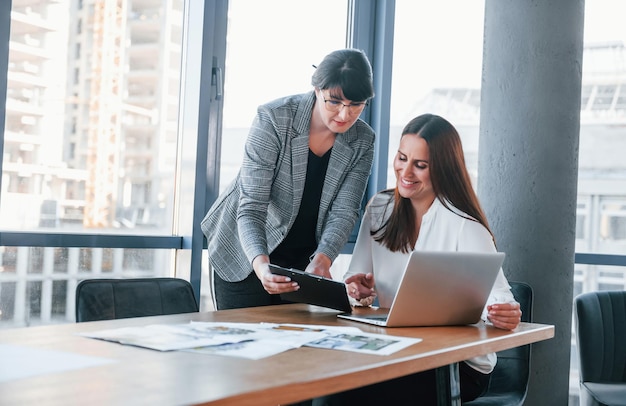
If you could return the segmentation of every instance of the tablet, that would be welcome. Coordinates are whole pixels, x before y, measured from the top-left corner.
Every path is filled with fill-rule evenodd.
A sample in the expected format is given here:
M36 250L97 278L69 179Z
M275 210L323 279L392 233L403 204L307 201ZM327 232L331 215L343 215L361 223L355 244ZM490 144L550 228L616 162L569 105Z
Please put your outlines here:
M351 306L349 301L344 283L310 273L305 272L291 268L290 269L271 264L269 266L271 273L289 277L298 283L301 288L297 291L280 294L283 300L294 302L305 303L347 312L351 312Z

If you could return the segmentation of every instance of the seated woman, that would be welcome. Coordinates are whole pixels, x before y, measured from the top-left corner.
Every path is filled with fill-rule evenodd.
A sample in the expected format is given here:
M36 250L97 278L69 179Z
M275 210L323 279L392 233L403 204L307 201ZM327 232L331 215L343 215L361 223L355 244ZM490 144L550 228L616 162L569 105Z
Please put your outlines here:
M456 130L447 120L433 114L424 114L413 119L403 129L399 148L393 163L396 177L396 188L379 192L371 199L364 215L348 271L344 277L348 294L365 305L370 305L375 296L376 280L381 284L399 284L399 276L412 250L492 252L496 251L493 235L473 188L466 167L460 138ZM416 404L425 405L436 404L436 390L435 371L432 370L317 399L315 404L338 405L404 404L407 399L414 399ZM500 329L514 329L520 322L521 312L501 269L483 313L483 319ZM474 400L486 391L491 373L496 363L496 355L492 353L460 363L459 370L462 401Z

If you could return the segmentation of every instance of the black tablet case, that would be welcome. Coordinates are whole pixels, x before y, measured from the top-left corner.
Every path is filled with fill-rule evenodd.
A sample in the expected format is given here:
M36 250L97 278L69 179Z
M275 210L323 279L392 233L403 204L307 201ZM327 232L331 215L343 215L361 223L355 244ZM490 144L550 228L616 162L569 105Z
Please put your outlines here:
M298 283L301 288L297 291L285 293L280 295L283 300L320 306L342 311L343 312L351 312L351 307L344 283L309 273L294 269L290 269L270 264L270 271L275 274L287 276Z

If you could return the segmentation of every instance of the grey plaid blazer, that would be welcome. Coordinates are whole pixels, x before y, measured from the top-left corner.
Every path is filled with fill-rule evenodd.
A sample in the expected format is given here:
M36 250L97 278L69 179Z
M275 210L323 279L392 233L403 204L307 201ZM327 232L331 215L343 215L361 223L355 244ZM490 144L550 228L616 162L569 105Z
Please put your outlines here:
M246 142L243 162L237 177L217 199L201 222L201 227L207 239L209 260L212 269L224 280L233 282L245 279L253 270L251 264L255 257L262 254L269 255L282 241L297 217L304 188L309 147L308 142L311 115L315 100L315 92L309 93L285 97L259 107ZM375 134L371 127L359 119L346 133L338 134L332 150L321 197L316 234L318 245L316 253L322 252L334 261L346 242L360 214L360 208L372 164Z

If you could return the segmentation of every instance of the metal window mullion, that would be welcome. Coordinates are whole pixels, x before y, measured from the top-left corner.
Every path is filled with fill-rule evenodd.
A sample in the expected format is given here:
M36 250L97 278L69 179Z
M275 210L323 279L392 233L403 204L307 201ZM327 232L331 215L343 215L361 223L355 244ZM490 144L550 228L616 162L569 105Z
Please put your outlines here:
M53 286L53 282L54 252L54 248L50 247L43 247L43 262L41 288L41 303L40 316L42 322L47 323L51 320L52 316Z

